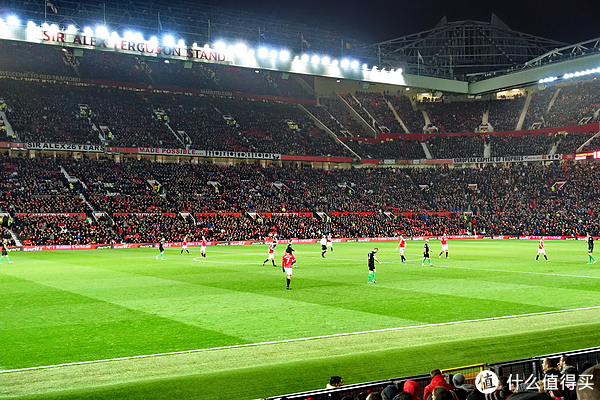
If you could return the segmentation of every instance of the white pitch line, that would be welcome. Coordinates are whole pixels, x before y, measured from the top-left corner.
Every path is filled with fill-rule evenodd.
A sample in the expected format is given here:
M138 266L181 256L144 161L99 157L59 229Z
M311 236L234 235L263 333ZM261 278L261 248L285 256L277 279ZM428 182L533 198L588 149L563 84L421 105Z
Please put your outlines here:
M475 268L466 267L450 266L434 266L434 268L460 269L483 271L487 271L508 273L527 274L544 275L551 276L570 277L579 278L600 279L600 276L595 276L573 275L569 274L549 273L529 271L523 271L501 270L497 269Z
M600 305L587 307L532 313L520 314L504 316L467 320L428 324L399 327L365 331L344 333L282 340L235 345L191 350L172 352L159 353L147 355L132 356L107 359L85 361L33 367L5 370L0 370L0 374L13 373L27 371L48 369L62 367L92 364L119 361L149 358L156 357L197 353L211 351L251 347L304 341L349 336L384 332L408 330L412 329L444 326L508 319L535 316L600 309Z

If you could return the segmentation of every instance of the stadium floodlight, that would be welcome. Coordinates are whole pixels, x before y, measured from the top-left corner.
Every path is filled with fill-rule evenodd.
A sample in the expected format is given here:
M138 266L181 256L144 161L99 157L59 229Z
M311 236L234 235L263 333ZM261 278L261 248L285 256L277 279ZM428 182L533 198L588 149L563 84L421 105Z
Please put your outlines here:
M245 44L240 42L233 46L232 51L241 56L243 56L247 54L247 48Z
M309 56L307 54L303 54L301 57L301 61L306 62L310 61L309 60Z
M311 63L316 64L318 64L320 61L320 57L316 55L313 55L311 59Z
M269 58L274 59L276 59L278 55L278 52L275 50L271 50L269 53Z
M49 24L45 22L42 24L42 28L46 30L49 29Z
M227 45L226 47L225 42L223 42L219 40L219 41L215 43L215 50L223 52L226 50L227 50Z
M180 39L178 43L178 46L181 47L185 47L185 41L182 39Z
M402 74L403 70L402 68L399 68L397 72L401 74Z
M12 15L11 15L7 17L6 21L9 25L16 26L20 25L20 21L16 16Z
M36 24L32 21L28 21L27 26L28 28L32 28L36 27ZM0 21L1 23L1 18Z
M289 51L285 50L282 50L279 54L279 58L281 61L285 61L289 60L290 56L290 55Z
M153 36L149 39L149 43L154 46L158 45L158 39L154 36Z
M165 46L174 47L175 45L175 41L172 35L165 35L163 38L163 43Z
M352 69L358 69L359 67L359 62L355 60L356 61L352 61L350 65Z
M134 33L131 31L126 31L123 36L125 40L132 41L133 41L134 37Z
M136 42L140 43L145 41L143 36L142 34L138 32L139 33L135 33L133 38Z
M197 42L195 42L192 44L192 48L197 48L198 47Z
M333 67L337 67L339 63L339 61L335 59L331 62L331 64Z
M87 36L93 36L93 31L90 27L86 27L84 30L84 34Z
M571 74L567 73L563 75L563 79L569 79L571 78Z
M260 49L259 47L258 54L257 52L259 58L266 58L268 55L268 49L261 47Z
M104 26L100 26L96 28L96 36L102 38L108 38L109 36L108 30Z
M57 25L55 24L51 24L50 26L50 30L53 32L57 32L59 29Z
M348 68L350 65L350 61L346 59L345 59L341 61L341 67L344 68Z
M364 64L363 64L362 68L363 70L367 70L368 69L368 65L366 63Z
M249 49L247 53L249 57L253 57L255 53L253 49Z
M73 25L69 25L69 27L67 29L67 33L71 34L75 34L77 32L77 28Z
M406 91L409 91L411 89L408 87L406 87Z
M330 64L330 60L329 57L326 56L322 58L321 61L323 65L328 65Z
M210 48L209 44L205 44L203 47L206 49L209 49Z

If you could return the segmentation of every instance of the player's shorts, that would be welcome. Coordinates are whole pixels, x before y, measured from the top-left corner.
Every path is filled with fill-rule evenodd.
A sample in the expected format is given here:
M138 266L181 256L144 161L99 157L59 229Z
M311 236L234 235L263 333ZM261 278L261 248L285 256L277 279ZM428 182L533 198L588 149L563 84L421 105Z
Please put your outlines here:
M327 246L326 244L327 247L332 247L333 245L333 243L331 242L327 242Z
M323 245L321 246L323 251L327 250L327 246L325 245Z
M444 245L442 245L442 251L448 251L448 245L446 244Z
M164 247L159 247L159 252L162 252L160 253L164 252Z
M8 256L7 251L3 250L2 252L2 256Z
M206 252L206 246L201 246L200 251L201 252L203 253Z
M406 247L400 247L399 250L399 254L402 255L404 254L405 248Z
M187 244L183 244L185 245L182 245L182 250L188 249L186 248L188 247Z
M293 269L291 268L284 268L284 272L285 270L286 275L291 276L292 276L293 272Z
M538 254L545 254L545 250L543 249L538 249Z
M430 258L430 257L429 253L423 253L424 258Z
M370 263L368 266L369 271L374 271L375 269L375 265L373 264L371 265Z
M274 260L274 253L268 253L268 260Z

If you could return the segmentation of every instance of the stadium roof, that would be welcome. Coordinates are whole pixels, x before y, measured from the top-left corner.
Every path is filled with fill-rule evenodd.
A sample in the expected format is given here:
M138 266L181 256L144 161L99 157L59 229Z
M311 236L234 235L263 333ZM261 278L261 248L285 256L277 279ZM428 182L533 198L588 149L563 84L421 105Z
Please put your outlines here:
M508 69L522 65L555 49L566 45L565 43L512 30L493 13L490 23L468 20L449 23L445 17L432 29L418 33L378 43L371 46L372 50L383 54L385 62L391 59L404 63L404 70L410 73L433 76L466 79L471 75L490 72L503 69Z

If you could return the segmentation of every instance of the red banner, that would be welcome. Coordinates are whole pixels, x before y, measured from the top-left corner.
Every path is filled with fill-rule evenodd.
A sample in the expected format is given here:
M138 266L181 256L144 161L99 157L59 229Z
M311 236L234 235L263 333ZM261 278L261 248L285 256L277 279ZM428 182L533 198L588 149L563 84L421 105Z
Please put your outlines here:
M151 216L159 216L157 215L164 216L175 217L176 213L115 213L112 215L117 216L129 216L129 215L142 217Z

